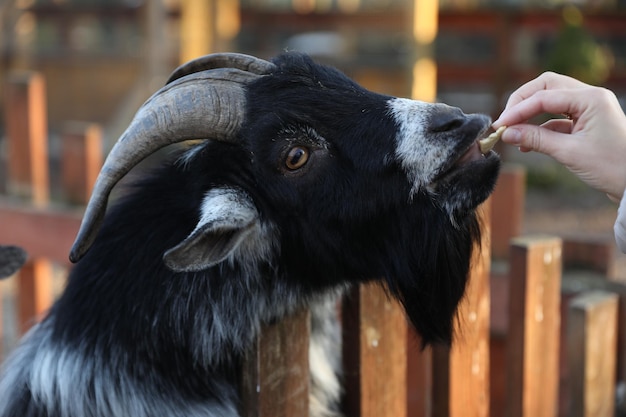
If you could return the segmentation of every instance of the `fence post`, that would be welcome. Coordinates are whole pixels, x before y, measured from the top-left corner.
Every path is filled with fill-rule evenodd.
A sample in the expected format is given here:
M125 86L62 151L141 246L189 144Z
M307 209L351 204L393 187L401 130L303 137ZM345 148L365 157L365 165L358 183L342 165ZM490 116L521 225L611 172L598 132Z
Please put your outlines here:
M343 346L345 398L344 411L347 416L372 417L405 417L407 412L407 338L408 328L403 311L395 300L390 299L378 282L356 286L343 301Z
M520 236L522 231L526 186L526 171L524 167L516 164L504 164L503 166L494 191L491 198L493 210L491 212L491 245L492 257L495 259L507 259L509 255L510 239Z
M614 249L615 243L613 238L601 237L591 237L584 235L565 237L563 243L563 270L578 269L594 271L610 279L615 277L615 256Z
M48 204L49 196L48 160L47 143L47 123L45 82L42 75L34 72L26 72L11 75L6 90L6 113L5 118L8 141L8 191L12 194L30 198L35 206L44 206Z
M86 204L91 193L102 164L102 131L98 124L90 123L73 122L66 124L62 139L62 156L61 163L63 188L65 196L69 202L80 204Z
M19 272L18 291L18 310L19 330L22 335L33 325L38 321L50 305L52 296L52 268L51 264L47 259L39 258L26 263Z
M547 237L527 237L512 240L510 258L509 323L508 360L507 376L508 380L507 401L508 417L555 417L558 412L559 362L561 262L562 244L560 239Z
M616 362L618 295L598 291L594 291L581 294L572 300L569 305L567 333L569 381L570 385L570 417L614 417Z
M598 278L588 274L573 274L571 273L564 276L563 281L563 290L564 294L577 294L584 291L599 291L612 293L618 295L618 322L619 324L617 332L617 362L616 366L617 372L617 380L621 384L626 384L626 289L626 285L620 282L612 281Z
M407 351L407 416L414 417L431 417L433 414L433 348L430 346L420 351L419 348L419 337L415 332L413 328L409 326L409 333Z
M308 310L302 310L273 324L263 325L256 341L256 345L248 354L244 361L241 388L242 408L240 412L242 417L299 417L308 416L309 404L309 349L310 315Z
M488 417L490 408L489 383L489 340L490 306L489 271L490 267L489 226L489 214L491 207L491 199L479 208L483 229L483 239L480 250L474 252L466 294L459 307L455 338L451 348L436 345L433 350L433 416L468 417Z
M7 85L6 108L6 119L9 155L8 168L8 191L14 194L29 197L34 206L41 207L48 205L49 195L47 136L47 123L45 82L41 74L29 72L11 76ZM43 258L33 258L28 261L19 273L18 284L18 319L20 331L24 332L29 328L35 318L40 316L50 305L52 301L51 282L51 266L48 260Z

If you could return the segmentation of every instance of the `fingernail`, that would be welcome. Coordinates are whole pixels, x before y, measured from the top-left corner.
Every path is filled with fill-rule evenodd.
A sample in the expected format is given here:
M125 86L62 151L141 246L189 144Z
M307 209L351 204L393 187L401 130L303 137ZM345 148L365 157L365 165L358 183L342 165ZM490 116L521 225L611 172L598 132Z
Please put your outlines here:
M521 142L521 138L522 140L521 132L517 129L512 127L508 127L510 128L505 129L503 133L502 132L501 140L511 145L519 145Z

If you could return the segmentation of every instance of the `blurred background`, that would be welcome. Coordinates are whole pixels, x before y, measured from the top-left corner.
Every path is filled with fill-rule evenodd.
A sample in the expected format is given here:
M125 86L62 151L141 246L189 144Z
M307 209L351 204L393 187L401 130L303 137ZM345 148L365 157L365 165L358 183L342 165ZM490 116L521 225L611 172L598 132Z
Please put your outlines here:
M52 199L55 195L55 171L59 164L59 136L69 120L101 125L104 151L109 149L145 99L163 84L171 70L186 60L211 52L236 51L269 58L285 50L298 50L311 54L318 60L338 67L367 88L392 95L440 101L462 108L466 112L481 112L497 117L512 90L547 69L569 74L587 82L608 87L616 93L622 105L626 105L626 0L441 0L437 1L415 0L1 0L0 17L0 97L4 97L5 79L23 70L36 71L44 75ZM616 207L606 197L589 189L563 168L541 155L523 153L499 145L498 149L507 163L520 164L526 169L525 232L559 233L563 230L611 235ZM9 104L1 100L0 113L0 180L7 172L6 117ZM5 181L0 181L0 192L6 192Z
M611 88L623 99L626 95L626 0L548 1L526 0L273 0L2 0L0 7L0 77L5 78L9 72L24 69L41 71L46 79L50 130L54 133L65 120L84 120L101 123L106 132L116 132L150 93L162 85L170 71L180 63L206 53L218 51L236 51L268 58L286 49L304 51L343 70L370 89L399 96L417 96L412 90L414 65L422 58L432 58L435 72L427 81L432 84L424 95L462 108L467 112L482 112L497 116L511 90L543 71L551 69Z
M551 69L612 90L626 107L626 0L103 0L0 0L0 244L21 244L32 254L19 279L0 281L0 359L47 308L63 286L68 266L67 254L103 156L123 132L140 105L165 82L170 72L183 62L211 52L235 51L268 59L286 49L307 52L317 60L338 67L370 90L392 95L441 102L497 118L512 90L543 72ZM564 168L543 155L523 153L500 144L496 148L506 163L492 203L492 260L506 259L510 237L531 234L554 235L565 238L564 255L575 252L574 258L591 264L603 276L626 283L626 256L617 252L612 233L617 206L600 193L590 189ZM502 269L493 261L491 279L492 345L491 408L493 416L501 416L504 382L501 370L506 368L506 357L498 358L497 338L506 333L508 282ZM626 381L626 366L622 365L618 381ZM623 332L620 357L624 358L626 336ZM73 145L78 145L80 155L69 155ZM626 416L626 395L619 405Z

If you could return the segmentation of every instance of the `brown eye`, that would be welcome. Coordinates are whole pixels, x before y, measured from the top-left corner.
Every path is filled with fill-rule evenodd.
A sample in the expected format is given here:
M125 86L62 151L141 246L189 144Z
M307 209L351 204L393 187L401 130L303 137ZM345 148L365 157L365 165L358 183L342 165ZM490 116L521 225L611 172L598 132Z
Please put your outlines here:
M296 170L300 168L306 164L308 160L309 156L309 149L302 147L294 147L288 152L285 163L287 169L292 170Z

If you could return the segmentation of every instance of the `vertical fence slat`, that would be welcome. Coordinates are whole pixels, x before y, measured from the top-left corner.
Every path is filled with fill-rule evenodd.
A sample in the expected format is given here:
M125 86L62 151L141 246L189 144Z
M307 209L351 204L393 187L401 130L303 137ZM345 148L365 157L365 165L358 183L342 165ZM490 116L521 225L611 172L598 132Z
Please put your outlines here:
M23 334L37 321L50 306L52 302L52 265L47 259L41 258L28 261L22 268L19 273L19 278L17 282L18 300L18 321L20 333Z
M103 161L102 150L102 132L99 124L73 122L66 124L62 139L62 176L63 188L66 199L70 202L78 204L86 204L91 193Z
M46 102L45 83L43 75L33 72L18 73L9 78L6 95L6 119L9 155L8 166L8 189L10 193L29 198L34 206L40 207L47 206L49 199L49 187ZM18 281L18 318L20 331L25 332L52 302L51 283L51 265L46 259L34 258L28 261L20 271Z
M563 292L566 294L577 294L583 291L599 291L612 293L618 295L618 322L619 324L617 332L617 362L616 367L617 375L616 379L621 384L626 384L626 285L620 282L606 280L584 274L566 274L563 280Z
M615 254L614 249L615 243L612 238L591 238L587 236L565 238L563 242L563 265L564 269L581 269L595 271L609 278L615 277Z
M42 75L34 72L13 74L9 79L6 90L6 113L5 118L8 141L8 191L12 194L29 197L36 206L45 206L49 199L49 187L47 149L47 121L45 83Z
M491 220L491 251L494 259L507 259L509 255L510 240L521 235L522 230L524 210L526 186L526 171L524 167L512 164L505 164L502 169L495 189L491 198L493 209L490 216Z
M242 417L302 417L308 415L309 403L309 350L310 316L308 310L304 310L273 324L263 326L257 340L256 345L244 362L242 380L242 406L241 413Z
M374 417L406 417L407 397L406 391L407 341L408 328L404 314L399 304L389 298L379 284L374 283L357 286L343 302L343 349L345 390L345 411L347 416Z
M438 416L465 417L489 417L489 332L490 316L489 265L490 261L489 238L489 214L491 201L480 206L483 225L483 240L480 251L475 251L466 294L460 305L456 330L455 339L451 348L436 346L433 350L433 415Z
M570 417L613 417L615 388L618 299L617 295L603 292L596 291L581 294L570 302L568 316L568 361L570 392Z
M420 352L419 338L415 333L412 327L409 327L409 333L407 351L407 416L414 417L429 417L432 415L433 405L432 394L433 396L433 352L430 346Z
M558 412L560 309L561 264L562 242L559 238L539 237L513 239L511 247L510 262L510 301L508 355L508 393L507 397L508 417L555 417Z

